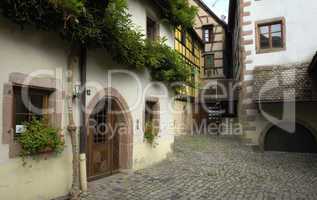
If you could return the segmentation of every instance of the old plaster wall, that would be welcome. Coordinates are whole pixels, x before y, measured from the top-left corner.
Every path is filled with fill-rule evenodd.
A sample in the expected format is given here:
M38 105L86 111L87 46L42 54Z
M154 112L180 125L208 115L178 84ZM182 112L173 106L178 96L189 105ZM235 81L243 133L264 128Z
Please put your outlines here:
M310 62L317 49L317 42L314 38L316 34L317 30L315 26L311 26L314 22L317 16L316 12L314 12L317 8L317 3L313 0L309 0L305 1L297 0L290 2L286 0L241 0L240 4L241 18L240 26L242 30L241 34L242 38L240 42L244 51L242 57L243 61L242 76L242 86L240 98L240 103L239 114L240 122L244 128L244 138L250 139L254 143L258 144L260 134L265 128L268 122L259 111L254 98L257 93L254 87L255 81L254 70L258 68L265 70L265 66L269 68L286 66L290 69L302 64ZM256 29L255 25L257 21L274 19L275 18L285 18L285 49L279 51L267 53L256 53ZM314 127L316 122L311 115L311 106L316 104L313 102L297 103L296 116L300 121L304 121ZM280 108L278 103L272 103L271 107ZM276 94L282 94L282 90L275 90ZM281 84L286 83L277 76ZM272 93L267 96L278 96ZM297 90L297 93L302 93L302 90ZM311 88L304 86L308 89L312 89ZM295 79L297 78L295 73Z
M171 109L172 100L171 95L164 85L159 83L153 84L148 71L136 71L126 66L119 65L113 61L103 50L88 51L87 62L87 75L88 87L91 93L87 98L87 105L97 92L105 88L114 88L122 95L131 111L133 128L133 169L140 169L160 161L166 157L172 150L171 146L174 140L173 116ZM160 109L160 124L158 137L155 142L155 147L148 144L144 139L143 126L144 128L144 118L145 100L149 98L157 98ZM137 25L141 31L145 34L146 24L146 17L149 16L153 19L158 19L156 12L157 8L147 1L141 1L131 0L127 2L133 23ZM160 24L160 36L166 38L168 46L174 47L174 34L172 29L166 25Z
M65 135L66 147L62 154L57 156L49 156L46 160L42 159L37 161L27 160L28 165L23 168L21 158L9 158L9 145L2 142L2 134L7 134L3 129L3 119L8 117L7 113L3 113L3 92L4 84L8 83L10 73L15 72L30 74L40 72L37 70L45 70L44 74L48 71L49 73L53 73L53 77L58 79L65 84L66 79L65 73L67 64L67 53L66 44L59 39L57 34L44 33L40 33L28 27L22 32L18 26L15 26L1 18L0 23L0 67L1 71L0 76L0 131L1 135L0 140L0 199L17 200L34 200L39 199L44 200L66 195L71 187L71 173L72 171L70 138L66 132L66 108L62 115L62 131ZM40 76L44 76L42 71Z

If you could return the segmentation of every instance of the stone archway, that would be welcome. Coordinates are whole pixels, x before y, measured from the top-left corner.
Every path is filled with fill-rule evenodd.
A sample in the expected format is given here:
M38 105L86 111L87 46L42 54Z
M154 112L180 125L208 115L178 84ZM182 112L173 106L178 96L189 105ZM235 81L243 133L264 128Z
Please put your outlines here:
M89 134L91 127L90 120L92 116L94 116L97 107L100 107L101 102L111 100L115 106L114 111L113 109L112 114L115 118L115 133L118 137L118 166L119 170L132 169L133 139L133 125L132 116L127 103L120 93L114 88L106 88L103 90L98 92L92 99L86 108L86 118L87 134L88 132L87 138L87 142L89 138ZM89 163L89 159L88 157L87 168L89 170L91 163ZM89 158L89 145L87 145L87 149L86 151Z
M262 132L260 138L260 146L263 151L281 151L288 152L311 153L317 153L317 134L306 122L296 121L296 129L294 133L290 133L282 129L278 126L270 123ZM292 123L290 122L282 122L287 125L287 123Z

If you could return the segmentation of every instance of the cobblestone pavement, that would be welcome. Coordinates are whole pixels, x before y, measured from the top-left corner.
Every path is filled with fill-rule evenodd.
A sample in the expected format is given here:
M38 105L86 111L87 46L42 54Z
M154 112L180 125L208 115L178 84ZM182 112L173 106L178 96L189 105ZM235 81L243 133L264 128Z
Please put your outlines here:
M305 154L270 152L261 153L253 151L248 147L241 144L238 140L231 138L222 138L202 136L197 136L193 137L180 137L175 140L174 153L169 158L158 164L149 168L138 171L132 174L119 174L89 183L89 192L84 199L93 200L109 199L136 200L142 199L147 200L205 199L219 200L222 199L233 199L249 200L266 199L270 200L277 199L295 200L308 199L317 200L317 155Z

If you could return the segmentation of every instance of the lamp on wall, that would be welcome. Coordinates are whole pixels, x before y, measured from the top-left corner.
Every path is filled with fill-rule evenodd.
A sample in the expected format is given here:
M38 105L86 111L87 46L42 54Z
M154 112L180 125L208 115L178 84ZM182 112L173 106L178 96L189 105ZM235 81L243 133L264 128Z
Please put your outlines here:
M78 83L74 85L73 92L73 98L76 98L80 96L81 90L81 85Z

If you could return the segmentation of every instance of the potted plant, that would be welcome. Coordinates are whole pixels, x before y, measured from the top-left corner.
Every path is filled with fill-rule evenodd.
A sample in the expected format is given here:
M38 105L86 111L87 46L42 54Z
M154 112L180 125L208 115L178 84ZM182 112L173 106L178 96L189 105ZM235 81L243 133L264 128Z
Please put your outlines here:
M50 153L61 153L64 147L64 144L58 134L59 130L48 126L43 120L38 120L34 118L29 122L24 122L25 130L18 138L18 140L21 146L21 156L25 165L25 157L30 156L36 156L41 154Z
M154 141L157 136L157 132L154 126L153 127L153 122L147 122L145 126L144 137L144 138L149 144L153 145Z

